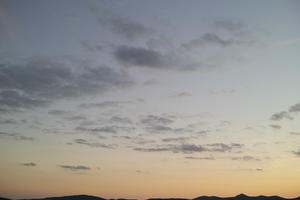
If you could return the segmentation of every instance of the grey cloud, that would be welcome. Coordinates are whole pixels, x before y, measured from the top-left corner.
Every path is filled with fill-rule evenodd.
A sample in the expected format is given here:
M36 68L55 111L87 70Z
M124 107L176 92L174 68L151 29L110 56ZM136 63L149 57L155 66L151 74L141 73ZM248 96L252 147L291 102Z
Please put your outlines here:
M284 119L288 119L291 120L294 118L292 117L291 117L287 111L281 111L283 112L276 113L272 115L270 119L276 121Z
M76 128L76 130L82 131L97 132L112 133L117 133L117 129L121 128L120 127L114 126L108 126L93 128L87 128L79 126L79 127Z
M109 145L96 142L90 142L84 139L74 139L74 143L84 145L91 147L97 147L110 149L114 149L115 147L115 145L113 145L109 144Z
M300 103L298 103L294 105L289 108L289 112L295 112L293 113L297 112L300 112Z
M30 109L34 107L37 107L47 105L49 102L45 100L41 99L36 99L29 96L30 95L21 94L21 92L12 90L4 90L0 91L0 111L4 112L15 111L19 110L20 109ZM1 80L1 76L0 78ZM0 87L1 89L1 85Z
M173 120L167 117L158 116L154 115L149 115L145 116L141 117L141 118L140 122L145 125L152 125L150 126L159 125L168 125L174 122Z
M130 124L133 122L129 119L131 118L126 117L112 116L110 120L111 122L116 123L126 124Z
M282 128L280 125L274 125L273 124L269 125L270 127L276 130L278 130Z
M190 154L198 152L226 152L230 151L235 148L240 148L244 145L240 144L233 143L231 144L215 143L213 144L198 145L194 144L175 144L161 145L157 145L153 147L143 148L134 148L135 151L148 152L168 152L179 153Z
M167 152L180 153L189 154L197 152L203 152L208 150L200 145L190 144L182 144L180 145L168 145L159 147L151 148L134 148L135 151L148 152Z
M100 51L104 49L104 46L102 45L97 44L95 45L90 44L88 41L81 41L80 44L82 48L90 52L95 52Z
M91 168L86 166L78 165L59 165L60 168L61 166L61 168L73 171L88 170L92 169Z
M20 165L28 167L35 167L37 164L33 162L29 162L27 163L20 163Z
M123 65L127 67L144 67L160 69L167 68L171 67L171 66L173 62L171 58L165 55L164 55L157 51L141 47L136 47L126 46L122 45L124 46L119 46L114 52L114 57Z
M290 132L291 135L299 135L300 137L300 132Z
M61 115L67 115L71 113L71 111L63 110L49 110L48 113L50 115L60 116Z
M127 104L131 102L127 101L103 101L105 102L95 103L83 103L79 105L78 106L78 107L83 108L107 108L118 107L123 104Z
M129 140L134 139L132 137L128 136L113 136L113 138L120 138Z
M98 19L98 23L104 27L105 27L110 31L119 36L122 38L131 40L132 39L142 38L151 34L155 31L137 22L124 17L112 16L114 17L108 17L104 18L104 17Z
M294 113L300 112L300 103L296 103L298 104L295 104L289 107L288 111L283 111L273 114L270 119L273 120L278 120L287 119L291 120L295 119L290 115L292 114L296 114Z
M300 150L296 151L292 151L292 153L298 157L300 157Z
M16 133L0 132L0 137L1 135L5 136L10 137L16 140L27 141L25 140L30 141L34 141L36 138L28 136L24 136L17 133Z
M208 144L205 146L209 147L209 151L218 152L226 152L230 151L235 148L240 148L244 146L242 144L234 143L229 144L219 143L215 143L213 144Z
M37 138L25 136L19 135L17 135L13 137L17 140L26 140L33 141Z
M144 129L152 133L158 133L162 132L173 131L173 129L171 127L159 125L155 125L147 127Z
M98 93L101 93L113 88L123 88L132 84L131 80L125 72L113 70L113 69L103 65L97 66L93 66L86 62L64 58L48 58L50 57L40 58L36 57L16 62L0 63L0 111L16 111L24 109L30 109L36 107L44 106L54 101L65 98L71 98L87 95L94 95Z
M173 138L165 138L161 140L164 142L184 142L190 139L192 139L192 137L177 137Z
M66 119L70 121L75 121L86 120L86 117L81 115L79 115L75 116L67 117Z
M144 145L154 143L157 141L149 139L148 140L143 138L134 138L133 142L136 144L140 145Z
M234 41L230 39L231 40L226 40L221 38L221 37L214 33L205 33L205 34L200 37L200 38L192 40L187 43L182 44L182 47L190 50L204 46L211 44L214 44L225 47L230 45L234 44Z
M240 31L244 26L241 22L232 20L217 20L219 21L215 21L214 26L214 27L228 31L233 32Z
M234 157L230 158L233 160L242 161L262 161L258 158L256 158L252 156L243 156L241 157Z
M211 156L207 157L200 157L188 156L183 158L186 158L184 159L198 160L215 160L215 158Z
M4 119L6 120L2 120L1 119L0 124L18 124L18 122L16 120L12 119Z

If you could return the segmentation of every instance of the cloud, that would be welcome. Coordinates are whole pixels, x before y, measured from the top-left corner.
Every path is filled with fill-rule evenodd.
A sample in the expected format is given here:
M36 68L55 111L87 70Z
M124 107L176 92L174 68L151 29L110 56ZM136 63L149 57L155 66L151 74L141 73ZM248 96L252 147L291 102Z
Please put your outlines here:
M208 144L201 145L193 144L189 144L183 143L185 144L173 144L161 145L157 145L153 147L142 148L138 147L139 148L134 148L135 151L146 152L166 152L179 153L190 154L200 152L228 152L232 150L237 148L238 149L242 147L244 145L235 143L227 144L220 143Z
M161 125L168 125L174 122L173 120L167 117L160 116L154 115L148 115L146 116L142 116L140 120L140 123L146 125L150 126Z
M300 112L300 103L298 103L294 105L289 108L289 112L296 113L296 112Z
M114 123L126 124L130 124L133 122L129 119L131 118L126 117L112 116L110 120L110 121Z
M37 139L33 137L31 137L19 135L17 135L13 137L17 140L24 140L33 141Z
M67 120L72 121L76 121L84 120L88 119L84 116L80 115L75 115L77 116L66 117Z
M270 119L276 121L282 120L283 119L287 119L291 120L295 118L291 117L287 111L281 111L283 112L276 113L272 115Z
M81 41L80 44L82 48L90 52L96 52L101 51L105 48L104 45L98 45L100 44L93 45L89 43L89 42L85 40L86 41Z
M244 146L242 144L234 143L229 144L219 143L214 143L212 144L207 144L206 146L210 147L209 151L216 152L226 152L230 151L235 148L240 148Z
M63 110L59 110L53 109L55 110L49 110L48 113L50 115L60 116L63 115L67 115L71 113L71 111Z
M127 67L144 67L160 69L168 67L170 67L172 60L166 56L157 51L149 49L142 47L135 47L122 45L117 48L114 52L114 57L123 65Z
M238 161L262 161L258 158L256 158L252 156L244 156L240 157L232 157L231 160Z
M93 95L105 92L108 90L115 88L122 88L130 86L132 82L128 75L123 71L118 71L104 65L95 66L89 63L74 59L42 57L29 58L29 59L11 62L6 62L0 63L0 111L16 111L38 107L45 106L52 102L66 98L73 98L88 95Z
M203 34L199 37L180 44L168 40L168 42L162 42L162 38L152 38L147 41L145 46L122 45L114 47L113 56L123 67L138 67L143 68L172 70L187 71L199 69L206 70L216 69L227 64L227 63L232 64L232 61L239 62L242 60L243 56L241 53L244 47L254 43L255 41L254 35L251 31L243 30L242 25L240 30L237 29L238 25L233 22L227 22L223 21L218 23L219 27L224 27L221 29L227 29L226 33L220 33L216 30L212 30ZM234 48L222 48L225 47L229 47L234 45ZM232 32L228 30L232 28ZM154 46L153 42L156 43Z
M33 162L30 162L26 163L20 163L20 165L28 167L33 167L37 166L37 164Z
M105 102L95 103L83 103L78 105L78 107L83 108L109 108L118 107L122 105L123 104L127 104L131 102L127 101L103 101Z
M147 127L144 129L152 133L158 133L170 131L171 131L175 130L170 127L161 125L154 125Z
M290 132L291 135L297 135L298 136L299 135L300 137L300 132Z
M207 151L207 149L200 145L190 144L182 144L178 145L168 145L159 147L151 148L134 148L135 151L148 152L169 152L178 153L191 154L197 152L202 152Z
M20 135L19 133L12 133L4 132L0 132L0 137L1 135L5 136L10 137L16 140L27 141L34 141L36 138L33 137Z
M81 131L97 132L112 133L117 133L117 129L119 129L122 127L114 126L108 126L93 128L87 128L80 126L75 129Z
M61 168L73 171L78 171L87 170L91 170L91 168L86 166L78 165L59 165L60 168L61 166Z
M21 94L20 92L12 90L4 90L0 91L0 111L6 112L11 111L15 111L21 109L30 109L34 107L44 106L48 104L49 102L45 100L35 98L25 94ZM0 78L1 80L1 76ZM0 87L1 89L1 85Z
M214 33L205 33L205 34L200 37L200 38L192 40L187 43L182 44L182 47L187 49L189 50L193 50L193 49L209 45L214 44L224 47L234 44L234 41L230 39L228 40L222 39L221 37Z
M1 119L0 124L18 124L18 122L16 120L12 119L4 119L6 120L2 120Z
M182 97L188 97L192 96L192 94L188 92L184 91L180 92L178 92L172 95L170 95L171 98Z
M99 18L97 22L111 32L115 34L124 39L132 40L135 39L142 38L146 36L151 35L154 31L154 30L128 18L117 16L108 16Z
M225 30L230 32L234 32L242 30L244 26L240 21L228 20L229 19L225 20L218 20L214 22L213 26L216 28Z
M282 128L280 125L276 125L272 124L270 125L269 126L273 129L278 130Z
M200 157L188 156L183 158L186 158L184 159L197 160L215 160L215 158L211 156L207 157Z
M173 138L163 138L162 141L165 142L184 142L188 140L194 138L192 137L177 137Z
M300 157L300 150L296 151L292 151L292 153L298 157Z
M115 147L115 145L109 145L96 142L95 143L87 141L88 140L82 139L74 139L74 143L84 145L91 147L98 147L110 149L114 149Z
M298 104L295 104L289 107L288 111L283 111L273 114L270 119L273 120L278 120L287 119L291 120L295 119L291 116L291 114L295 114L299 112L300 112L300 103L296 103Z

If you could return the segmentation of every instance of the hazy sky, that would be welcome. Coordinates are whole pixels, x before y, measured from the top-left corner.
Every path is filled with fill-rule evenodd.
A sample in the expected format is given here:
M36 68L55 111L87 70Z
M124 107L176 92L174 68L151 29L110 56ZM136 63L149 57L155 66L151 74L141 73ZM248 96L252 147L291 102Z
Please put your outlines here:
M0 196L15 198L24 198L78 194L98 195L105 198L194 197L205 195L231 196L241 193L252 195L280 195L286 197L300 196L300 57L300 1L293 0L247 1L219 1L215 0L197 1L158 0L137 1L37 0L18 1L13 0L0 0L0 189Z

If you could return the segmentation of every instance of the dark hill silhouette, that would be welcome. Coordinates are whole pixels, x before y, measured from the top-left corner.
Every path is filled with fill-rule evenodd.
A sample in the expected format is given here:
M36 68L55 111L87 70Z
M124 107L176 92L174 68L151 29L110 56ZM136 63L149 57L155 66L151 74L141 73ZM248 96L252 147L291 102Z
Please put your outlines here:
M190 199L182 198L151 198L149 199L146 200L188 200Z
M55 197L48 197L44 198L30 199L22 199L25 200L107 200L104 198L94 196L84 195L71 195L73 196L69 196Z
M227 197L221 198L223 197L209 196L202 196L192 199L195 200L300 200L300 197L289 199L277 196L248 196L244 194L240 194L234 197Z
M207 196L201 196L193 199L177 198L152 198L146 200L300 200L300 197L294 198L290 198L290 199L277 196L248 196L244 194L242 194L232 197L227 197ZM52 197L43 198L29 199L18 199L21 200L135 200L133 199L107 199L99 197L86 195L72 195L72 196ZM1 198L0 196L0 200L10 200L12 199L5 198Z
M0 197L0 200L11 200L7 198L4 198Z

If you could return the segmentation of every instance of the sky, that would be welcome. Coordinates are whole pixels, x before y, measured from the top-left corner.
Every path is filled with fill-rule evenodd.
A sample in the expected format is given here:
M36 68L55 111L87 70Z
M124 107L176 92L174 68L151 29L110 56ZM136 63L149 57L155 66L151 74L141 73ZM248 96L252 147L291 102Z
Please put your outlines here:
M26 1L0 0L0 196L12 198L31 198L79 194L95 195L105 198L131 198L144 199L152 197L176 197L193 198L204 195L233 196L242 193L249 195L278 195L289 198L300 196L300 78L300 2L295 0L249 1L232 0L224 1L210 0L194 1L167 0L163 1L113 0L63 0Z

